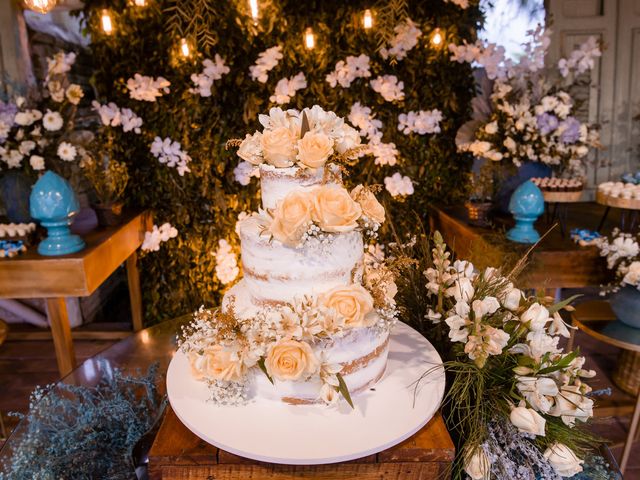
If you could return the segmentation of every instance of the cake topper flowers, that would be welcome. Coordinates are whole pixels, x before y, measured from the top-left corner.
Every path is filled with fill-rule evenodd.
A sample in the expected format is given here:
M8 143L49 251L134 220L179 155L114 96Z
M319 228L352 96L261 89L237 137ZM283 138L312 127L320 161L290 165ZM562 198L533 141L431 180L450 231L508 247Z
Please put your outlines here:
M317 169L332 161L348 161L360 155L367 148L360 145L360 136L358 131L333 112L328 112L316 105L311 108L306 108L301 111L291 109L283 110L278 107L271 108L268 114L259 115L259 121L263 127L263 131L257 131L252 134L247 134L244 139L232 139L227 142L227 147L238 147L237 155L244 161L256 166L266 164L278 168L287 168L296 165L302 168Z

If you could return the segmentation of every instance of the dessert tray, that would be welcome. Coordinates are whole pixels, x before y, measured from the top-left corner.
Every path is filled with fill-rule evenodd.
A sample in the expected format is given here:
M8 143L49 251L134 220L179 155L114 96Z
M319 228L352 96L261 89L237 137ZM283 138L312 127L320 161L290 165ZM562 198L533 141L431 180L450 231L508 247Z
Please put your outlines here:
M596 193L596 202L603 205L611 207L633 210L640 210L640 199L636 198L625 198L620 196L616 196L610 195L606 193L599 189Z
M369 390L353 396L354 410L343 399L337 406L315 405L289 405L278 401L256 398L241 406L218 405L208 401L209 391L206 384L194 379L186 356L179 350L172 359L167 374L167 393L172 408L183 424L199 437L222 450L251 459L273 463L296 465L309 465L341 462L356 459L385 450L407 439L423 427L433 417L440 405L445 391L445 377L441 358L432 345L415 330L399 321L392 331L387 368L383 378Z

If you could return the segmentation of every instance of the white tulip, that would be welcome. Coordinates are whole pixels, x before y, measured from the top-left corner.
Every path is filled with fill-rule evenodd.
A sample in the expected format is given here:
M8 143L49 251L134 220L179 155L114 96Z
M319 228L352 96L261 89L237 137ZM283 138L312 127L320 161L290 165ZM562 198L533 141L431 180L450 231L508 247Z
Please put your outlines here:
M472 480L488 480L490 477L490 463L489 459L482 448L478 447L472 456L468 458L465 463L464 470Z
M522 291L516 288L511 288L506 294L502 302L504 307L509 310L514 311L518 309L523 295Z
M581 465L585 462L578 458L570 448L563 444L556 442L544 452L544 458L549 462L556 472L556 473L562 477L571 477L583 470Z
M545 430L546 420L534 410L523 406L519 406L512 409L510 416L511 423L521 432L525 433L529 433L540 436L545 436Z

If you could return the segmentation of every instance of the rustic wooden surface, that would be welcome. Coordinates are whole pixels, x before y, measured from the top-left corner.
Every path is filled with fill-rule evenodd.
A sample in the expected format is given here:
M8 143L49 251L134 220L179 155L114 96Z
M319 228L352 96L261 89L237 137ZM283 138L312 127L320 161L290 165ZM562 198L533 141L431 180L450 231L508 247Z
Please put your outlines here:
M606 195L602 192L598 190L596 194L596 200L599 204L608 206L618 208L633 210L640 210L640 200L633 198L627 198L613 197L609 195Z
M525 288L546 289L559 288L576 288L601 285L607 281L609 275L596 247L580 247L567 236L563 238L557 226L542 241L532 253L527 267L519 279L519 286ZM486 258L501 259L509 255L523 255L531 245L521 245L508 242L501 231L469 225L466 220L466 210L462 207L443 207L433 206L429 212L431 230L440 230L445 241L458 257L481 263L481 259L475 257L482 256ZM604 212L604 207L591 202L569 204L567 232L573 228L596 228ZM543 215L536 225L538 231L542 234L550 227ZM605 223L605 233L615 225L616 217L612 214ZM499 220L495 226L505 231L511 226ZM500 237L500 242L495 240Z
M447 478L455 453L455 449L439 413L422 429L412 437L391 449L353 461L334 464L301 466L271 464L243 458L216 448L199 439L180 422L169 406L149 455L149 480L276 480L304 479L321 480L345 480L349 479L370 480L421 480Z
M76 362L65 298L91 295L122 263L126 262L132 311L133 325L136 331L142 329L142 306L135 252L143 241L145 232L151 227L152 221L150 212L125 214L123 222L118 226L97 229L82 237L87 245L83 250L74 254L54 257L40 256L34 246L23 254L0 262L0 297L11 298L46 298L48 316L60 375L65 376L75 368Z

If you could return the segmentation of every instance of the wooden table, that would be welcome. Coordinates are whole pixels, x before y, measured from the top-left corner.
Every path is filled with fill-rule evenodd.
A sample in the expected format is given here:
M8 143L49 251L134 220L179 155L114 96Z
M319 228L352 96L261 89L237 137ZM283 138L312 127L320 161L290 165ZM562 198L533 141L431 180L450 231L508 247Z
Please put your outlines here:
M577 288L589 286L598 286L608 281L611 277L596 247L580 247L567 237L563 238L559 228L555 228L542 241L533 252L526 268L519 278L518 285L523 288L547 289L560 288ZM448 246L461 258L469 260L481 269L502 264L509 258L518 260L530 246L507 241L504 232L509 228L511 219L506 217L496 219L495 229L474 226L467 223L466 209L462 206L446 207L432 206L429 211L430 230L439 230ZM567 228L587 228L595 230L605 208L592 202L583 202L569 205ZM544 216L537 222L536 227L541 234L548 230L552 225L546 224ZM618 221L612 216L605 225L610 228Z
M618 360L619 365L624 356L640 356L640 331L628 326L617 320L607 301L588 301L577 305L575 311L571 312L572 325L577 327L588 335L598 340L622 349ZM640 420L640 392L635 392L636 400L620 463L620 471L624 474L629 458L632 446L637 437ZM573 329L567 347L567 352L573 349L575 338L575 329ZM619 372L615 372L613 377L614 381Z
M270 464L251 460L237 456L214 447L201 440L187 429L178 419L169 406L149 454L149 480L205 480L209 479L224 480L289 480L301 478L309 480L345 480L349 479L368 480L429 480L448 477L455 454L455 448L439 413L415 435L398 445L382 452L353 461L334 464L301 466Z
M151 228L151 216L149 212L125 214L122 224L112 227L96 229L83 237L87 245L85 249L75 254L53 257L42 256L38 254L34 245L21 255L0 261L0 298L45 298L48 318L50 323L59 371L63 377L75 368L76 363L65 297L90 296L124 261L126 264L134 331L142 329L142 305L136 251L144 239L144 232Z

